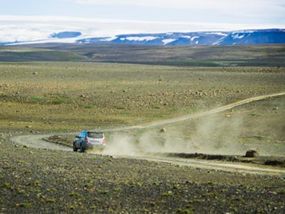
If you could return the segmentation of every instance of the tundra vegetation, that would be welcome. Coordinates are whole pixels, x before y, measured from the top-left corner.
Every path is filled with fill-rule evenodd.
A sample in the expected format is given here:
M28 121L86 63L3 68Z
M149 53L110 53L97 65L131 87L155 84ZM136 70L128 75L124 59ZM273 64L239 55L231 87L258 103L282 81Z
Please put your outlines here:
M33 63L0 63L0 129L24 129L40 131L48 130L57 131L75 131L83 128L108 127L123 125L137 124L186 114L209 109L249 97L277 92L284 90L284 68L239 67L229 68L200 68L120 64L89 63L55 62L37 62Z
M140 124L202 111L250 97L285 91L285 67L194 67L105 63L91 62L4 62L0 64L0 213L46 213L50 212L87 213L227 213L253 212L260 213L284 213L285 209L284 177L211 170L125 158L118 158L108 155L84 154L31 148L11 143L9 139L12 135L43 133L71 132L83 129L106 128ZM146 148L152 148L151 152L214 152L228 154L236 153L245 154L246 149L256 149L263 155L284 155L284 97L276 98L252 103L219 114L145 131L125 132L123 136L131 134L125 146L129 148L130 143L139 143ZM151 141L161 142L163 138L164 146L155 151ZM108 138L111 144L121 137L121 133L115 133ZM59 52L62 58L69 56ZM278 167L285 167L282 162ZM36 53L32 57L39 57ZM181 146L180 142L187 143Z

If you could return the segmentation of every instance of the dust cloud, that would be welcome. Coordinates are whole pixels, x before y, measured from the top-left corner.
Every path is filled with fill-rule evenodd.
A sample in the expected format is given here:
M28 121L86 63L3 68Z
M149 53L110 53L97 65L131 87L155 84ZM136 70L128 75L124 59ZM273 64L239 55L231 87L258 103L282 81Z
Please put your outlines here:
M213 115L193 120L189 120L162 127L150 128L143 128L135 130L121 131L113 133L106 133L108 140L108 145L103 153L107 155L126 155L130 156L135 155L141 155L159 153L196 153L219 154L239 155L244 154L247 149L251 148L240 142L240 136L243 129L243 118L233 116L230 114L223 114L221 115ZM160 130L165 127L165 132Z
M285 144L273 146L273 142L265 144L263 143L252 143L248 140L243 139L247 132L246 127L241 116L235 116L232 112L233 108L261 100L285 95L285 92L275 93L276 94L263 95L245 99L204 112L153 122L148 124L112 129L105 131L109 139L109 144L102 154L119 155L137 155L149 153L206 153L211 154L240 155L245 154L246 150L253 149L264 155L279 155L284 156ZM261 127L262 124L256 124L256 128ZM161 128L166 128L166 131L161 132ZM260 136L250 136L254 138L260 138Z

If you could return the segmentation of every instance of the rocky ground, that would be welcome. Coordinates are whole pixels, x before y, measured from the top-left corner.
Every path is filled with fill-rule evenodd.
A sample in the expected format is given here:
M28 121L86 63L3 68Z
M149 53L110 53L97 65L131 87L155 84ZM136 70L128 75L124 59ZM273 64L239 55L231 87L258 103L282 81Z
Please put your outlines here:
M208 68L183 67L117 64L57 62L39 62L29 63L0 63L0 129L16 130L21 129L29 130L62 132L77 131L81 129L99 127L106 128L122 125L128 125L139 124L156 120L166 119L208 109L251 97L284 91L285 73L285 68L258 68L254 67Z
M281 176L269 176L231 172L232 173L171 164L107 156L30 148L10 142L9 137L16 135L78 131L82 129L106 128L140 124L206 110L250 97L284 91L284 68L251 68L245 67L223 68L193 68L115 64L81 63L0 63L0 213L179 213L285 213L285 178ZM163 140L165 152L200 152L206 153L218 151L224 154L241 152L242 155L248 149L255 148L262 154L275 154L284 155L284 99L273 99L268 103L260 101L254 105L213 116L167 127L164 133L152 129L145 133L137 133L145 149L145 142L153 144L147 137L156 140L157 134ZM193 146L188 148L183 145L174 149L173 140L178 145L179 140ZM115 135L109 142L118 142ZM161 143L161 139L157 139L157 144Z
M52 212L87 213L211 213L285 213L285 178L267 176L231 173L180 166L162 163L120 158L90 154L34 149L12 144L5 135L1 137L0 150L0 213L48 213Z

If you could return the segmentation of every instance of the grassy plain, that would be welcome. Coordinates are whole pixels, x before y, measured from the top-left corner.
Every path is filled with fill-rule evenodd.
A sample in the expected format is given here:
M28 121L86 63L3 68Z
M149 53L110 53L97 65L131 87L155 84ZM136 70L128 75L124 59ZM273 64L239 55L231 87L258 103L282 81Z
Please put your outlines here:
M285 68L263 68L247 67L225 68L194 68L122 64L51 62L35 62L33 63L0 63L0 129L5 130L12 130L21 129L42 131L46 130L55 131L70 131L85 128L111 127L123 125L137 124L204 110L252 96L284 91L285 87Z
M182 46L178 47L174 46L153 46L131 45L108 45L86 44L75 45L73 44L37 44L21 46L0 47L0 61L15 62L44 61L100 62L125 63L140 64L161 65L184 66L193 66L228 67L239 66L278 67L285 66L285 45L237 46Z
M186 114L201 111L249 97L285 91L285 67L179 67L155 65L113 64L88 62L1 62L0 67L0 213L49 213L53 212L76 213L232 213L246 212L265 213L284 213L284 178L236 173L232 173L137 160L96 155L28 148L24 146L12 144L9 139L10 135L32 132L46 132L77 131L84 128L90 129L138 124ZM165 127L167 132L159 134L162 139L172 139L172 144L165 143L164 151L168 152L170 147L176 152L211 151L221 148L224 153L231 151L244 151L245 142L253 147L266 144L268 149L272 149L271 153L284 151L284 97L250 104L227 112L196 120ZM194 142L191 147L173 147L174 143L178 146L181 138L186 142ZM30 60L37 58L37 54L22 54L19 61L26 57ZM3 52L1 58L12 59ZM148 130L152 133L158 134L158 130ZM63 58L70 56L60 53ZM135 133L140 137L143 133Z

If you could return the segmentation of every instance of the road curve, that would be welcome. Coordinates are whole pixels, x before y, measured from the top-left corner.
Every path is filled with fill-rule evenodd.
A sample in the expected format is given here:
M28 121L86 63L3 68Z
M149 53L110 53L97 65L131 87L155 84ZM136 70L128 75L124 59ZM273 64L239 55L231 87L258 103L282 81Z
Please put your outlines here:
M17 144L22 145L29 147L41 149L59 150L62 151L71 151L70 147L65 146L49 142L43 140L43 138L47 138L54 134L47 134L45 135L31 135L15 136L9 139L12 141L12 142Z
M232 163L215 161L187 159L166 157L140 156L122 156L128 158L138 159L152 161L169 163L173 164L193 167L226 171L234 172L247 173L262 174L264 175L285 176L285 169L260 166L248 164ZM253 102L266 99L285 95L285 92L276 93L249 98L239 101L204 112L186 115L179 117L158 121L145 124L111 129L102 130L111 132L127 130L143 129L152 128L175 123L187 120L198 118L232 109L236 107L244 105ZM35 135L13 136L10 140L14 143L29 147L54 150L67 151L72 151L69 147L64 146L44 141L43 139L55 134L48 134L44 135Z

